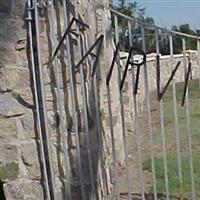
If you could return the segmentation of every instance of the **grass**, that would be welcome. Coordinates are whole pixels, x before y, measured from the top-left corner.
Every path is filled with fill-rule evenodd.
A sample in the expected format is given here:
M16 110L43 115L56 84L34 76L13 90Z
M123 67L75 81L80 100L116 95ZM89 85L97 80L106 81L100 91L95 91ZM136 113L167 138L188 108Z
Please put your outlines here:
M169 182L169 187L170 195L174 195L178 197L183 196L187 198L191 199L191 180L189 164L189 160L188 133L186 123L186 119L185 108L181 106L181 100L184 86L183 83L178 83L176 88L177 96L177 106L179 126L180 144L181 156L181 160L183 176L183 187L181 191L180 187L178 173L177 161L176 146L174 130L173 106L172 103L172 88L170 87L163 98L164 116L165 132L167 148L167 159ZM200 199L200 102L198 80L192 80L189 84L189 103L192 137L193 159L194 170L195 184L197 199ZM153 107L155 107L153 113L152 111L154 142L156 151L155 156L157 183L157 188L159 193L165 193L164 174L161 133L160 126L159 109L159 105L154 103ZM151 162L149 158L143 162L143 168L148 171L151 171Z
M169 191L171 196L190 198L191 196L191 179L189 163L189 155L187 154L183 156L182 157L182 161L183 181L182 179L183 184L182 188L182 192L181 193L178 175L178 171L176 155L168 155L167 158L168 173L169 183ZM163 168L163 158L156 158L155 162L156 164L156 171L157 185L157 189L158 193L165 193L164 171ZM194 171L194 175L196 190L197 199L199 199L200 197L200 190L199 192L200 184L200 169L199 171L200 162L199 155L194 153L193 157ZM143 166L144 170L151 170L151 162L150 160L146 160L145 162L144 160ZM153 188L150 189L153 190Z

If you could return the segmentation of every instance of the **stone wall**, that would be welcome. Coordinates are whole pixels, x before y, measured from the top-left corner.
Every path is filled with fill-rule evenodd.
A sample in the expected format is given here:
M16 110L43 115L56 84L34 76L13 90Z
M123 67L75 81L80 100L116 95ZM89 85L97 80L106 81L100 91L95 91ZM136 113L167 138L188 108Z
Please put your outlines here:
M0 8L0 85L0 128L1 132L0 137L1 141L0 164L0 173L1 195L0 199L6 198L7 200L26 199L34 200L45 199L42 175L41 170L42 164L40 156L40 150L39 139L37 129L37 120L33 98L32 72L31 65L28 60L29 54L29 47L27 43L27 26L24 20L25 10L25 1L21 0L17 1L12 0L8 1L1 1ZM45 64L49 59L53 47L52 40L52 36L48 29L52 26L50 19L50 12L49 10L40 16L40 23L41 49L46 95L48 124L49 128L49 135L51 143L51 151L55 176L56 194L56 199L63 199L64 190L63 189L63 181L64 165L63 152L57 118L58 113L57 102L57 89L54 78L55 73L53 69ZM73 194L73 199L80 199L80 184L78 180L78 175L77 156L74 126L70 124L73 114L71 108L69 89L70 87L67 83L69 77L64 77L67 60L61 56L59 63L59 75L62 75L64 91L62 94L64 107L63 111L66 115L68 124L65 127L66 140L68 141L72 175L71 179ZM88 24L92 27L89 31L88 35L89 44L93 43L96 36L102 29L98 18L101 14L102 8L94 8L94 5L86 1L81 1L79 4L79 13L84 22ZM84 179L86 186L86 190L87 200L91 195L91 187L89 181L88 170L88 157L86 135L81 129L83 121L82 116L82 111L80 108L80 118L79 118L81 138L81 154L83 163ZM99 183L99 175L97 175L98 167L98 149L95 147L97 143L95 125L93 124L90 129L90 134L93 136L92 141L92 157L95 167L95 178ZM59 39L64 30L63 4L59 4L56 10L56 27ZM76 86L78 98L78 105L81 106L81 95L80 76L78 73ZM94 110L94 105L91 105L90 111ZM76 53L73 61L78 59ZM91 89L87 88L88 95ZM91 15L95 16L91 21ZM74 47L74 53L78 48ZM107 173L109 177L109 165ZM95 100L89 97L91 101ZM108 16L110 13L106 11ZM100 187L99 194L101 195Z
M17 1L12 0L8 1L1 1L0 4L0 134L0 179L3 186L4 194L7 200L22 199L33 199L37 200L43 198L43 190L40 181L40 167L36 142L37 135L36 137L34 122L33 104L30 80L30 74L27 56L27 36L25 23L23 18L25 7L25 0L19 0ZM3 192L2 190L0 199L4 199Z
M24 20L25 0L7 1L5 0L0 2L0 132L1 130L0 139L0 190L3 183L3 189L0 193L0 199L3 199L3 192L7 200L21 200L26 199L33 200L44 199L44 192L43 183L41 175L41 163L39 151L39 140L37 131L36 116L33 98L32 72L30 63L28 61L28 52L26 24ZM63 199L63 181L62 177L64 170L63 151L57 119L58 112L57 105L57 93L58 87L55 86L54 74L54 70L46 65L47 62L52 52L52 35L48 32L51 26L48 11L40 18L41 38L41 48L47 106L47 113L53 161L53 166L55 174L56 192L57 199ZM100 100L99 104L101 113L102 121L103 152L100 152L103 156L108 185L107 190L111 191L111 178L110 170L112 161L111 150L111 143L107 103L107 97L105 81L106 71L110 65L112 54L112 38L108 35L107 39L107 51L106 55L108 62L103 62L103 51L101 54L98 82L100 91L99 96ZM59 61L59 73L63 80L62 87L63 107L63 111L66 115L66 119L68 123L65 127L66 140L68 140L71 166L73 174L72 181L72 188L75 194L74 199L80 199L80 183L77 181L78 177L76 144L74 127L72 123L72 119L73 113L71 107L68 76L65 70L67 64L66 55L60 56ZM108 34L111 30L111 21L109 11L104 10L100 7L96 7L88 1L79 1L79 13L84 22L91 26L87 34L88 43L91 45L98 34L102 32L102 16L106 17L104 27ZM113 122L115 135L116 149L119 163L123 162L124 158L120 117L120 110L117 80L117 71L115 66L110 84L111 88L111 99L113 114ZM91 121L90 133L92 136L92 157L95 164L95 177L98 183L99 199L101 199L101 187L102 181L99 175L101 168L98 155L100 155L96 146L97 142L97 132L94 117L94 97L89 82L87 86L87 92L89 101L89 118ZM84 178L89 200L91 190L88 175L88 157L86 135L83 129L83 114L82 97L80 81L80 74L77 74L76 85L79 110L80 110L79 116L81 143L81 155L83 160ZM129 72L123 92L124 98L126 118L126 127L127 131L132 129L131 113L132 107L132 99L130 95L131 87L131 76ZM155 62L154 58L149 58L147 62L150 87L150 91L156 90L155 69ZM161 57L161 73L162 83L166 82L171 70L169 56ZM60 4L56 10L57 18L57 27L59 39L64 30L63 13L63 8ZM138 96L141 111L144 105L144 87L143 70L141 70ZM192 75L194 79L197 74L197 58L195 53L191 53L190 56L192 63ZM177 81L183 81L183 67L182 64L176 76ZM180 55L175 58L175 63L184 58ZM73 60L77 61L76 52ZM76 45L73 52L77 51Z

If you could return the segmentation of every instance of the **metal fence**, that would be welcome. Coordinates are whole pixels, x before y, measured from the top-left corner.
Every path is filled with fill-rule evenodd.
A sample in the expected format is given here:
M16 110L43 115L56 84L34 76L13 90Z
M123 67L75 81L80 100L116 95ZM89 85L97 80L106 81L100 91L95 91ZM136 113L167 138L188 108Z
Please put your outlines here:
M40 148L41 159L46 199L57 199L55 179L57 175L55 171L52 155L52 144L49 128L46 91L43 68L44 68L43 58L48 59L45 64L52 70L55 85L52 90L55 95L57 112L59 121L58 130L62 142L61 146L63 159L63 173L61 178L63 185L63 199L119 199L168 199L190 199L194 200L200 198L199 194L200 188L197 179L199 172L194 172L193 152L195 147L193 143L193 124L191 120L190 103L189 77L193 66L188 57L186 51L187 37L195 40L197 44L198 73L196 76L199 81L199 88L194 88L198 93L197 101L199 105L196 109L198 115L200 108L200 37L194 36L169 30L153 25L144 24L109 7L98 1L92 2L105 10L110 10L114 25L109 31L105 29L105 17L101 15L102 31L98 36L92 35L89 41L86 35L92 23L87 24L79 18L77 1L70 2L63 0L60 8L55 1L44 1L28 0L27 7L28 32L30 52L30 60L32 68L32 74ZM155 48L155 72L154 76L156 81L154 97L158 111L159 123L159 137L155 139L152 105L152 97L150 89L149 72L147 59L145 34L148 29L154 33L153 40ZM121 134L124 157L124 167L123 171L124 175L120 175L116 149L116 129L113 124L113 90L111 82L115 68L117 69L117 92L120 114L118 122L121 128L117 134ZM160 45L159 34L167 35L169 43L171 72L164 86L161 76L163 69L161 65ZM184 69L181 101L187 141L186 152L182 150L182 126L180 129L180 121L177 97L176 73L180 68L182 61ZM173 119L171 125L174 131L174 152L168 149L167 131L165 116L165 104L163 99L172 84L170 99L172 103L171 115ZM41 52L42 45L41 38L41 27L40 20L42 12L46 12L49 22L49 37L51 41L51 49L47 47L48 56ZM123 63L120 52L120 47L125 42L120 40L121 31L119 24L120 17L127 21L128 42L127 55ZM141 141L141 137L144 133L144 123L146 127L148 146L148 154L150 158L150 166L148 177L151 186L147 188L147 177L144 167L144 157L143 153L144 141ZM127 113L125 109L124 96L128 94L132 102L130 107L132 132L135 140L129 141L126 125ZM102 89L106 96L106 107L108 111L109 131L105 131L103 124L104 120L100 111L100 94ZM173 163L177 166L175 187L179 190L178 194L173 194L170 182L172 174L168 164L169 155L176 155ZM182 38L182 60L175 63L173 39L177 35ZM136 158L133 163L137 165L136 169L137 179L133 180L132 174L134 169L131 165L129 153L131 142L136 147L133 153ZM133 41L135 23L141 30L141 41L140 46L135 47ZM161 172L164 183L162 193L158 182L159 176L157 170L158 154L161 158L162 162ZM109 137L111 141L109 148L112 159L107 164L107 146L105 137ZM184 183L185 170L183 162L188 162L189 179L188 183ZM137 93L139 89L144 95L144 110L139 109L141 103ZM75 157L72 156L72 150L68 139L73 137L75 138ZM62 9L63 16L59 19L64 26L59 29L57 9ZM113 42L113 49L108 48L108 36ZM184 153L188 153L188 160L181 160ZM124 86L128 78L129 89L125 91ZM141 61L134 60L135 54L140 55ZM189 184L188 188L190 192L186 194L184 184ZM99 73L106 74L103 78L99 78ZM141 121L141 112L146 120ZM125 191L120 189L125 182ZM139 88L139 84L143 84L143 91ZM68 7L72 8L73 12L69 13ZM106 170L106 165L109 165L110 171ZM135 185L139 185L139 189L134 189ZM102 64L104 72L100 72ZM69 111L71 119L67 116ZM158 149L156 144L161 144ZM76 43L73 49L74 39ZM108 35L110 31L112 38ZM65 99L66 95L70 98ZM64 65L65 69L61 70Z

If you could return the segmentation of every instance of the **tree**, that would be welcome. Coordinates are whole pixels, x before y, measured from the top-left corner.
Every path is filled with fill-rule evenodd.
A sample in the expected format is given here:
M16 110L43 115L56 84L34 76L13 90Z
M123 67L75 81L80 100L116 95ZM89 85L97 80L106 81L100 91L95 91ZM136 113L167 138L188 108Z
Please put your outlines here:
M120 12L137 20L142 23L150 25L154 25L154 19L150 17L145 16L145 8L139 8L137 2L127 2L127 0L120 0L116 1L113 1L116 3L113 5L113 8ZM128 20L122 17L118 17L119 27L119 35L121 43L121 47L124 51L128 51L129 47L128 28ZM146 52L148 53L155 52L155 30L151 29L145 29L145 34ZM168 54L170 53L169 46L169 38L168 34L161 31L159 31L159 35L160 53L164 55ZM141 34L141 26L136 23L132 23L132 41L134 46L140 48L142 47L141 43L142 39ZM200 30L195 30L191 29L189 24L183 24L179 26L172 26L172 30L179 32L195 35L200 35ZM178 35L173 35L174 53L182 53L182 37ZM190 38L186 38L186 48L189 49L195 50L196 48L196 40ZM114 18L112 21L114 27Z
M183 24L178 27L176 26L172 26L172 30L188 34L194 35L198 35L198 32L194 30L191 29L189 24ZM178 35L175 35L173 38L174 49L174 53L182 53L182 37ZM186 38L186 49L195 50L196 50L196 40L191 38Z
M113 5L113 8L120 12L141 22L153 25L155 23L154 22L153 18L145 16L145 8L139 8L137 2L128 2L125 0L119 0L114 2L117 4ZM128 23L127 19L123 18L124 17L119 17L118 20L119 24L119 28L120 34L119 33L120 41L122 41L122 45L121 45L123 50L128 50L129 48L128 28ZM141 27L137 23L133 23L135 24L132 24L132 31L133 35L132 37L132 41L135 47L140 47L141 49ZM152 38L153 32L152 30L145 30L146 35L147 34L146 38L147 48L147 52L153 51L152 50L153 48L152 43L150 38ZM113 26L114 24L114 18L113 20Z

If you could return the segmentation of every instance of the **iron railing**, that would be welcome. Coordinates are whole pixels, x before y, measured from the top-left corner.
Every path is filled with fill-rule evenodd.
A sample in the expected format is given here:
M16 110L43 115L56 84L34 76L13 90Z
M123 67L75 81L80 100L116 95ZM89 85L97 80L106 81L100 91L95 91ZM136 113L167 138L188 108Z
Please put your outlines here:
M52 49L47 63L48 67L52 67L55 74L55 86L54 91L57 102L56 108L59 115L59 133L61 137L63 158L63 173L60 179L63 183L63 199L119 199L124 198L127 192L127 199L150 199L173 199L169 186L169 176L165 120L163 99L170 83L172 84L173 121L178 171L179 198L184 200L183 189L183 175L180 132L177 104L176 73L179 69L182 61L184 68L184 85L181 105L184 107L188 142L191 196L187 198L197 200L194 175L192 140L192 127L190 116L189 92L188 88L190 71L192 70L192 62L187 63L186 50L186 38L191 38L197 41L198 65L199 92L200 90L200 37L170 30L154 25L145 24L119 12L97 0L92 3L100 5L102 10L109 10L114 19L114 26L109 30L105 30L106 16L101 17L102 31L91 44L85 39L85 34L90 28L92 23L89 19L88 25L80 19L77 0L71 2L62 0L63 15L64 33L59 39L58 35L57 6L53 0L49 1L44 6L36 0L28 0L27 6L28 16L28 30L31 62L37 118L42 167L45 186L45 192L47 200L56 199L56 173L54 167L55 162L52 157L52 144L49 125L48 125L46 92L44 81L41 47L40 19L39 10L44 9L48 10L47 14L50 19L50 33ZM155 30L155 59L157 99L159 108L160 127L165 188L165 194L158 193L156 162L156 157L151 106L149 73L146 51L145 34L146 29ZM141 121L139 107L140 100L138 93L139 82L141 74L143 75L144 96L146 124L148 132L151 164L153 192L147 191L143 163L141 141ZM129 114L125 112L124 96L126 91L131 99L131 119L132 131L135 135L135 141L131 142L136 144L137 166L138 180L131 180L131 173L128 148L130 144L127 140L126 118ZM162 70L160 62L159 31L169 36L171 75L161 91L161 76ZM109 131L104 133L110 135L111 142L110 146L112 158L110 162L110 174L106 169L106 162L105 147L103 120L100 111L100 96L104 88L107 97L105 106L108 110ZM124 193L120 191L120 182L116 148L116 134L122 134L122 144L124 155L124 167L127 189ZM119 18L126 19L130 49L127 55L125 67L120 57ZM113 123L113 108L112 100L113 90L111 82L113 70L117 67L117 90L120 116L118 122L121 128L116 132ZM174 58L173 39L174 35L182 36L182 45L183 59L175 65ZM138 24L141 28L141 49L134 47L132 41L133 22ZM73 124L71 129L66 129L70 121L66 120L65 100L62 94L67 91L70 95L69 104ZM71 147L67 140L75 135L76 161L70 158ZM67 80L61 78L62 61L60 57L60 51L64 51L64 61ZM112 49L108 48L108 35L109 31L113 32L115 41ZM99 73L98 65L103 61L104 65L103 74L107 75L101 79L101 88L99 84ZM134 61L135 51L144 57L140 63ZM128 83L131 89L127 91L123 87L127 76L129 76ZM134 190L134 182L140 185L139 195ZM76 80L77 74L80 74L80 95ZM75 49L76 59L73 55L73 35L76 41ZM68 12L69 3L73 8L73 15ZM77 172L73 173L73 165L77 165ZM87 141L83 149L82 137ZM112 57L108 57L109 51L113 51ZM68 84L66 89L63 85L64 80ZM130 66L131 78L127 72ZM80 193L77 198L74 193ZM109 41L114 41L111 36ZM80 111L82 116L78 117ZM112 185L110 190L108 185Z

